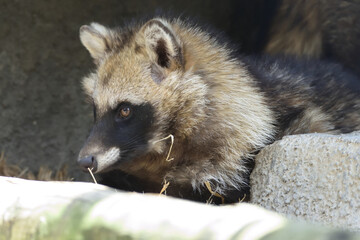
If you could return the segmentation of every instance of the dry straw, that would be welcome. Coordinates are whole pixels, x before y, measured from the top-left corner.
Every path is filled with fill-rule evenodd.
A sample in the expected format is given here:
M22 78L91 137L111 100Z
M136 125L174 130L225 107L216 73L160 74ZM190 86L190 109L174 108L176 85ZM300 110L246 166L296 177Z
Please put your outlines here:
M88 168L87 168L95 184L98 184L92 171L93 167L92 169Z
M165 196L166 194L166 190L168 187L170 183L171 182L168 182L165 180L162 188L159 194L160 195L162 195L164 193Z
M211 195L207 202L210 203L212 203L212 199L211 201L212 196L218 197L221 198L222 204L224 204L225 200L223 196L222 196L218 193L213 191L211 187L211 185L209 181L205 182L205 185L210 193L211 193Z
M154 144L168 139L170 138L171 140L171 144L166 158L165 161L171 161L175 159L173 158L169 158L171 153L174 142L174 136L171 134L166 137L158 140L157 140L153 142Z

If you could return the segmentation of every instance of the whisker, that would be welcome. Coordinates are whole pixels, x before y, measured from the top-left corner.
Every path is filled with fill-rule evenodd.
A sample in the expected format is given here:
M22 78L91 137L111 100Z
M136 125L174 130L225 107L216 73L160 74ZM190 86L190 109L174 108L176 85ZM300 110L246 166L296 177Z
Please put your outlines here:
M145 134L140 134L138 135L137 135L129 139L122 147L126 147L134 143L138 140L142 138Z
M137 141L140 139L134 139L134 140L130 142L126 142L125 144L121 145L120 146L121 149L134 148L133 145L138 145Z

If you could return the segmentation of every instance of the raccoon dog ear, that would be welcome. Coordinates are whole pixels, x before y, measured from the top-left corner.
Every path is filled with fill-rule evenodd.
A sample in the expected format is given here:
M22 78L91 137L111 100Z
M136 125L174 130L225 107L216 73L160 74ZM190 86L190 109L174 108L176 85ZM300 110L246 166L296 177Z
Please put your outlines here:
M145 24L142 28L145 40L146 49L150 56L160 67L165 68L170 70L179 68L183 66L182 44L180 40L176 35L171 27L169 23L161 19L152 19Z
M95 62L99 62L105 55L107 51L109 49L111 38L111 30L97 23L91 23L89 27L89 25L84 25L80 27L80 39L82 43L90 53L93 58Z

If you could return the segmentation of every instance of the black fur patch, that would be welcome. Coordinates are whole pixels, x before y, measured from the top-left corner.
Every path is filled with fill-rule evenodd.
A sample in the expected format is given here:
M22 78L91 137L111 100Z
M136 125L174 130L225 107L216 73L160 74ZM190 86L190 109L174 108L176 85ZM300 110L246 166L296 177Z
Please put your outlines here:
M169 67L170 60L168 55L168 51L165 40L163 39L159 39L156 45L155 51L158 57L157 62L161 67Z
M141 105L132 105L131 103L123 102L115 109L113 109L104 114L101 118L97 119L96 122L88 139L87 144L99 146L104 149L108 149L114 147L120 148L121 155L119 163L126 161L132 161L130 160L147 152L147 144L151 136L151 130L154 120L154 113L153 108L148 102ZM124 106L129 106L132 110L132 114L130 118L119 121L115 120L120 108Z
M98 175L98 182L101 184L111 187L126 191L133 191L141 193L146 192L148 192L159 193L162 187L161 185L152 183L147 180L145 180L145 181L133 176L119 170L113 170L108 172L102 173Z

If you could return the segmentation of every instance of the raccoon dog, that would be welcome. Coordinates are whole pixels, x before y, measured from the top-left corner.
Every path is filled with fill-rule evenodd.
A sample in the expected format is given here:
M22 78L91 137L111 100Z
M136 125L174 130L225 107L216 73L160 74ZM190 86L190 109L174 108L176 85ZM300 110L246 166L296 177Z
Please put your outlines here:
M95 124L79 155L78 162L84 170L90 168L101 177L104 184L122 189L146 192L159 192L164 182L170 182L166 195L205 201L210 195L207 186L230 202L238 201L248 184L250 159L263 147L284 135L316 132L345 133L360 129L360 82L336 64L316 62L296 62L290 59L236 57L228 46L219 42L217 38L195 26L177 19L156 18L147 22L125 28L110 29L96 23L80 27L80 39L96 63L96 70L83 79L83 86L94 107Z

